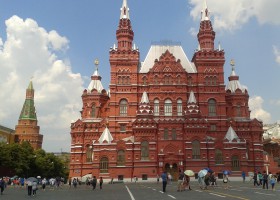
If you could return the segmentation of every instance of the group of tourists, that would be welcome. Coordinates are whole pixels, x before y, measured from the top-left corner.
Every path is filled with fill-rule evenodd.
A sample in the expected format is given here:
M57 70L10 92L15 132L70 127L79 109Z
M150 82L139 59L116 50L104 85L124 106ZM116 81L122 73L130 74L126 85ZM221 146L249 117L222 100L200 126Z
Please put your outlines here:
M89 178L89 176L86 180L85 184L88 186L92 185L90 186L92 186L92 190L95 190L98 182L99 182L99 189L101 190L103 185L103 178L101 177L100 176L99 181L97 180L96 176L91 177L93 178ZM68 183L70 188L73 185L74 188L77 188L77 185L81 185L81 181L77 178L72 178L74 179L69 178L69 182Z
M270 172L268 173L265 171L262 172L264 173L259 172L255 172L253 176L250 181L253 180L253 183L255 187L258 186L262 186L263 189L267 189L270 187L267 185L271 185L271 189L274 190L275 190L275 184L278 182L280 182L280 175L278 174L274 175Z

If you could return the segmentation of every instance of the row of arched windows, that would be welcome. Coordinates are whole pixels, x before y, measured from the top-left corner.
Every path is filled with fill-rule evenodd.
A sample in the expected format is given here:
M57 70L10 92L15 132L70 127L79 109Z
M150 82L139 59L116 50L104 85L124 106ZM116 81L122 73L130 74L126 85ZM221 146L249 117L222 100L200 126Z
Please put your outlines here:
M166 99L164 102L164 116L172 116L173 114L173 109L172 111L173 105L173 101L172 103L171 99ZM215 116L217 115L216 110L216 100L214 99L210 99L208 102L208 115L211 116ZM120 116L127 116L128 108L128 103L126 99L122 99L120 102L120 108L119 112ZM160 114L160 103L158 99L155 99L154 102L154 114L155 116L159 116ZM183 114L183 110L182 101L183 100L179 99L177 101L177 116L182 116Z

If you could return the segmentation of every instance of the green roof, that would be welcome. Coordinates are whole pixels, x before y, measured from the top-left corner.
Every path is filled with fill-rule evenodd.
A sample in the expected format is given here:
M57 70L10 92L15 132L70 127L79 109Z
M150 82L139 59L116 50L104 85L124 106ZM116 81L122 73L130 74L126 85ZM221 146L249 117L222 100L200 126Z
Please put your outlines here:
M23 106L19 119L26 119L33 120L37 120L36 112L34 104L34 100L32 99L26 99Z

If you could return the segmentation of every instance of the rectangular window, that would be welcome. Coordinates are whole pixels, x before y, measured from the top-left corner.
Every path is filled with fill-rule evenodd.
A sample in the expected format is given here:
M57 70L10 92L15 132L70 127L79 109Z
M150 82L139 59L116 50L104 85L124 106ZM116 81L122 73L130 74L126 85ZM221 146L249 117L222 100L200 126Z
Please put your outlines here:
M160 104L156 103L154 105L154 114L155 116L159 116L159 105Z
M126 132L126 125L122 124L120 126L120 132Z
M211 124L210 127L210 131L216 131L216 125L215 124Z
M174 127L172 130L172 140L176 140L177 136L176 133L176 129Z
M164 131L164 140L168 140L168 128L165 128Z

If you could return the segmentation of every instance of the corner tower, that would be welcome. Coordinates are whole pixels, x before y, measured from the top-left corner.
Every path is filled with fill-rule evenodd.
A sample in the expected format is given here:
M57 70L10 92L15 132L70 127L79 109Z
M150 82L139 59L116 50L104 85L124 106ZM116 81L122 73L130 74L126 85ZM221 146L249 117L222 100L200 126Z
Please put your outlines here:
M19 117L18 124L15 128L15 138L16 142L21 143L25 141L29 142L34 149L42 149L43 135L39 134L40 128L37 124L38 122L36 114L36 111L34 103L34 93L33 84L31 80L30 82L27 89L26 90L26 97L21 113Z

